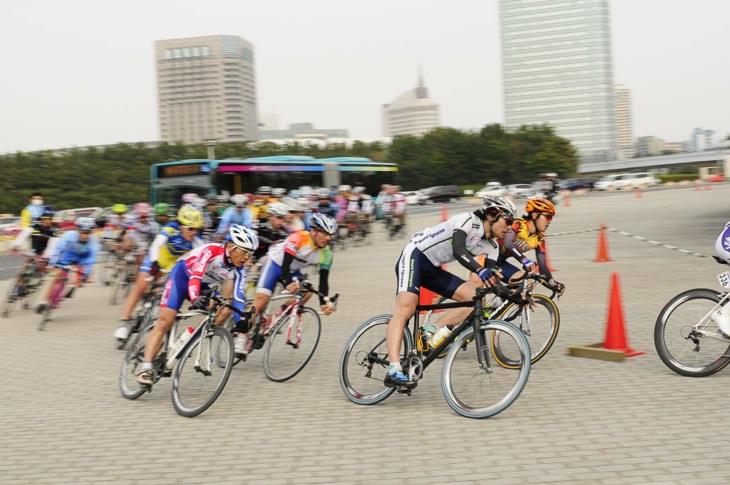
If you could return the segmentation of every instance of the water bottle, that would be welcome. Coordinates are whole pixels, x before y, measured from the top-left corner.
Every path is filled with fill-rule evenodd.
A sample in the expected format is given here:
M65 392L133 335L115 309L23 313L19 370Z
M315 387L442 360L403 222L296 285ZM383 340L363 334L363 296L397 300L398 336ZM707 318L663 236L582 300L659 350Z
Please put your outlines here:
M451 331L448 326L444 326L439 329L431 338L429 341L429 345L433 348L437 348L451 333Z
M428 342L439 329L438 325L431 323L420 328L420 343L419 350L424 351L428 350Z
M188 327L177 339L169 350L166 362L166 367L169 371L173 368L177 360L175 357L177 353L191 337L195 330L193 327Z

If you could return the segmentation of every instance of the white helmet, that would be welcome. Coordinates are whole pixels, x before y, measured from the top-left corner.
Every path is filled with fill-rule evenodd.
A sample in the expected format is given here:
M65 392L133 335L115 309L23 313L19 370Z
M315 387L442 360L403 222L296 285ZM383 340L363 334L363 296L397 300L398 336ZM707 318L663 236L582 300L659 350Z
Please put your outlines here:
M286 189L282 188L274 188L273 190L272 188L271 195L273 197L283 197L286 193L287 192Z
M283 217L289 214L289 208L286 204L279 202L274 202L276 203L271 203L267 205L266 211L269 216L274 216Z
M514 220L517 216L517 211L516 207L512 201L503 197L484 197L481 209L484 214L491 212L497 212L502 215L511 217Z
M323 214L319 213L315 213L312 217L310 222L310 226L315 229L323 231L333 236L337 231L338 225L335 219L330 216Z
M230 202L237 207L245 207L248 202L248 197L243 194L235 194L237 195L233 195L230 199Z
M255 251L259 245L259 238L255 232L245 226L233 224L230 228L227 240L233 243L237 247L250 252Z
M338 191L341 192L348 192L352 190L352 187L349 185L341 185L338 187Z
M329 197L331 194L331 192L329 188L326 188L325 187L317 189L317 193L320 198L329 198Z

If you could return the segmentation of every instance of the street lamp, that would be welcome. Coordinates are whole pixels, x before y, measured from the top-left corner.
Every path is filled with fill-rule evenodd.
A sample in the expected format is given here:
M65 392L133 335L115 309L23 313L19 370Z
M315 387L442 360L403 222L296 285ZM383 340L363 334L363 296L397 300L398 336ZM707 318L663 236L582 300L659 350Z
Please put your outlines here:
M215 148L217 145L218 139L214 138L206 138L208 139L204 139L204 143L207 148L207 155L208 159L213 160L215 160Z

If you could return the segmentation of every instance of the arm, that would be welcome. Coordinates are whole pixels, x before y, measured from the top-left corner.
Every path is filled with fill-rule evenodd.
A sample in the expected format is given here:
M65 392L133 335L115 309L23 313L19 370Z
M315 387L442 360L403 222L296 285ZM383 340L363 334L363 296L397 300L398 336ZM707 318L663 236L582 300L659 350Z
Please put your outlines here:
M100 247L99 243L95 240L92 240L89 242L90 246L90 251L86 257L81 261L79 262L79 266L82 270L83 277L83 281L86 281L90 274L96 262Z
M453 232L452 246L453 248L453 256L460 264L471 272L478 272L482 267L466 249L466 240L467 236L466 232L456 228Z
M233 306L237 309L243 311L245 310L245 292L247 280L247 270L243 267L236 269L234 278L233 289ZM235 312L233 312L235 322L237 323L242 318Z
M33 233L33 229L30 227L24 227L18 235L12 244L12 249L15 250L19 249L25 242L29 236Z
M520 262L527 257L519 250L516 248L515 241L517 234L511 227L505 235L504 240L503 246L506 252L511 256L515 258Z
M148 253L151 262L154 263L158 261L160 256L160 252L162 248L167 242L169 238L167 234L163 230L163 232L157 235L150 246Z
M188 286L189 301L194 302L201 296L201 290L202 278L205 273L209 261L215 256L210 247L203 250L198 260L190 271Z

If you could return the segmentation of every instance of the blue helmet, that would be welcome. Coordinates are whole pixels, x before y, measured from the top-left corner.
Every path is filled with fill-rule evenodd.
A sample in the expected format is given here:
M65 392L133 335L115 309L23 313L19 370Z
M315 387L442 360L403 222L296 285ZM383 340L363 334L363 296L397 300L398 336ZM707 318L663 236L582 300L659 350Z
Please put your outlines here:
M80 230L86 231L90 231L96 226L96 222L92 218L88 217L80 217L75 220L76 227Z

